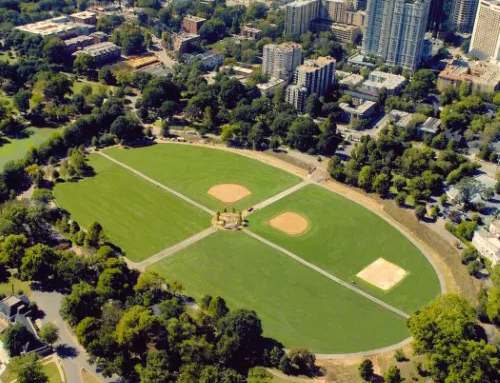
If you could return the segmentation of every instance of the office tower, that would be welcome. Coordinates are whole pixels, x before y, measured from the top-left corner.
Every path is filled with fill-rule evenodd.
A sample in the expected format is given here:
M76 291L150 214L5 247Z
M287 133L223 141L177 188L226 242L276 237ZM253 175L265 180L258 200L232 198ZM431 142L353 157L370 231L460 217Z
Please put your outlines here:
M265 45L263 49L263 57L262 70L264 74L272 78L280 78L288 82L292 79L296 67L300 65L302 60L302 49L300 44L294 43L284 43L280 45L270 44Z
M470 53L482 59L490 59L496 61L500 61L500 1L490 0L480 0L474 25L470 47Z
M454 0L453 2L451 14L451 24L452 28L461 33L468 33L472 32L478 4L478 0Z
M446 8L450 0L431 0L430 8L427 26L427 30L432 33L432 37L437 37L438 33L442 31L443 25L446 19Z
M368 0L366 15L366 21L362 49L363 54L373 54L385 60L389 65L398 65L410 70L416 69L422 57L423 45L430 5L430 0Z
M285 10L285 32L295 35L299 35L308 31L310 22L314 19L318 17L320 4L320 0L306 0L304 1L297 1L286 5Z
M325 95L328 89L334 83L335 67L335 60L331 57L327 56L325 57L320 57L315 60L307 60L301 65L297 67L294 78L294 84L287 88L286 97L287 102L293 105L295 109L302 111L304 110L306 101L311 94L315 93L319 96Z

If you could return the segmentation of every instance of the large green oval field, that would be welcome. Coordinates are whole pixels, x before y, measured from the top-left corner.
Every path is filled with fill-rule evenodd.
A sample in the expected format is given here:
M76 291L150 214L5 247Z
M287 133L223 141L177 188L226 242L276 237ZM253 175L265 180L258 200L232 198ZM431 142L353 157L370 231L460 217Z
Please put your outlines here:
M227 300L231 308L252 308L262 318L265 334L282 342L288 347L298 346L309 347L320 353L344 353L364 351L397 343L408 336L404 319L440 293L439 279L432 265L412 242L382 218L361 206L317 185L307 185L249 215L249 232L216 232L201 239L189 240L189 245L160 259L148 260L142 265L157 270L168 278L177 277L183 283L186 293L197 298L204 294L220 295ZM58 184L55 189L56 203L69 211L84 227L94 220L100 221L112 241L123 249L127 257L134 261L142 261L208 228L212 217L196 203L213 210L222 210L226 205L206 193L211 186L223 183L241 184L253 193L234 205L239 209L255 205L301 182L301 178L256 160L226 151L180 144L163 144L137 149L110 148L103 152L112 158L92 154L89 160L97 175L78 182ZM380 259L392 265L406 276L385 290L358 277L358 273ZM309 226L302 234L290 235L270 225L270 220L284 212L298 213ZM191 203L174 195L162 184L191 199Z

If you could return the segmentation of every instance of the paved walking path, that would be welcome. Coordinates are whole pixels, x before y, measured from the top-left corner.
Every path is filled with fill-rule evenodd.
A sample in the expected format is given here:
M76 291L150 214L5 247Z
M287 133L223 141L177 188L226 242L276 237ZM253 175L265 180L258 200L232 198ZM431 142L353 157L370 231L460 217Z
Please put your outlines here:
M167 248L156 254L139 263L135 263L128 260L127 263L134 268L143 271L149 266L193 244L214 233L218 229L214 226L211 227L200 232L191 237L184 240L168 248Z
M313 264L303 259L297 255L274 243L263 238L247 229L242 229L242 231L265 244L276 249L302 264L323 275L331 280L352 291L393 312L401 316L407 320L410 316L410 315L381 300L350 284L333 275Z
M215 217L216 212L206 207L205 206L194 201L188 197L176 191L153 179L133 168L121 162L106 154L101 151L94 152L119 165L135 174L149 182L167 191L181 199L202 210Z
M303 181L273 196L268 199L257 204L253 206L254 208L253 212L254 211L264 208L297 191L311 183L308 181Z

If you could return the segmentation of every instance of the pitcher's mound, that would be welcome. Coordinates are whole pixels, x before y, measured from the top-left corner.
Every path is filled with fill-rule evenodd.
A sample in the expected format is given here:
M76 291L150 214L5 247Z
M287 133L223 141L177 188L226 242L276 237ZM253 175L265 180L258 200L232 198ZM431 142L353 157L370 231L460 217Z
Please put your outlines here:
M392 263L382 258L379 258L371 264L358 273L356 276L375 286L387 291L398 283L407 275L407 271Z
M306 231L309 225L308 221L301 215L293 212L285 212L278 215L268 221L268 224L277 229L284 232L289 235L297 235L301 234Z
M220 184L211 187L208 191L209 195L216 198L224 203L229 205L234 203L246 197L252 193L249 190L243 186L238 184Z

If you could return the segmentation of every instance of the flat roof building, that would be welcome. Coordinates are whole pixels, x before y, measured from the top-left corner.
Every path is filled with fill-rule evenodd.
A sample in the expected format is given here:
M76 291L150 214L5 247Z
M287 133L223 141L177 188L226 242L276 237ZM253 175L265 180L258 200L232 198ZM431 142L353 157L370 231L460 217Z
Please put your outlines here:
M111 42L105 42L86 47L79 51L72 53L75 57L80 54L87 54L93 57L97 65L99 65L104 63L118 60L121 56L121 51L120 47L115 44Z
M362 34L361 28L359 26L336 23L333 23L330 29L335 39L341 42L348 44L354 45Z
M72 53L87 46L94 44L94 40L92 36L81 35L83 36L78 36L64 41L65 46L65 50L69 53Z
M199 46L200 40L200 36L196 34L191 34L183 32L175 35L174 40L173 48L174 52L178 52L181 54L186 53L195 47Z
M490 0L481 0L478 7L471 40L469 52L481 59L485 59L492 60L497 62L500 61L500 1Z
M261 29L256 28L246 25L241 27L240 31L240 35L244 37L250 38L254 40L258 40L260 38L262 31Z
M470 83L473 91L489 92L492 93L500 90L500 68L499 66L480 61L467 63L462 61L454 61L451 65L447 65L445 69L439 73L437 83L437 88L440 92L449 87L459 87L462 82Z
M429 136L429 137L433 137L434 136L440 131L441 121L440 119L432 117L428 117L423 123L418 126L417 127L418 134L422 140L423 139L424 139Z
M334 81L336 60L329 56L323 56L318 58L315 60L307 60L301 65L297 67L294 78L294 85L292 85L287 88L286 97L287 102L294 106L294 108L300 111L304 110L307 97L314 93L319 97L325 95L327 91Z
M500 261L500 241L497 234L496 235L481 228L475 231L471 242L481 255L485 257L491 261L494 266Z
M97 17L96 13L88 11L81 11L83 12L74 13L70 15L71 20L76 23L81 23L85 24L94 25L97 23Z
M184 17L182 25L184 31L190 34L199 34L200 29L203 24L207 19L195 16L189 15L188 15Z
M262 72L269 77L280 78L288 82L292 79L295 69L302 63L302 49L300 44L296 43L284 43L279 45L273 44L268 44L264 46L263 51Z
M262 95L269 96L267 97L273 96L277 88L286 84L285 80L277 78L271 78L268 82L264 83L261 83L256 85L259 90L260 90L261 94Z
M363 82L362 87L366 89L374 91L378 93L380 92L382 88L386 89L388 95L393 95L401 91L407 82L406 78L403 76L397 75L376 70L370 73L367 80Z
M356 105L352 105L345 103L340 103L339 106L342 111L343 111L344 117L347 121L351 121L354 117L359 120L366 119L370 117L375 113L376 107L376 103L372 101L364 101Z
M352 73L349 73L339 81L339 84L346 86L352 89L356 88L362 84L364 80L364 77L360 75ZM337 70L337 74L339 73Z
M61 16L16 27L19 30L25 32L39 35L43 37L56 36L62 39L66 39L82 35L88 35L95 31L95 26L82 23L78 23L72 22L68 16Z

